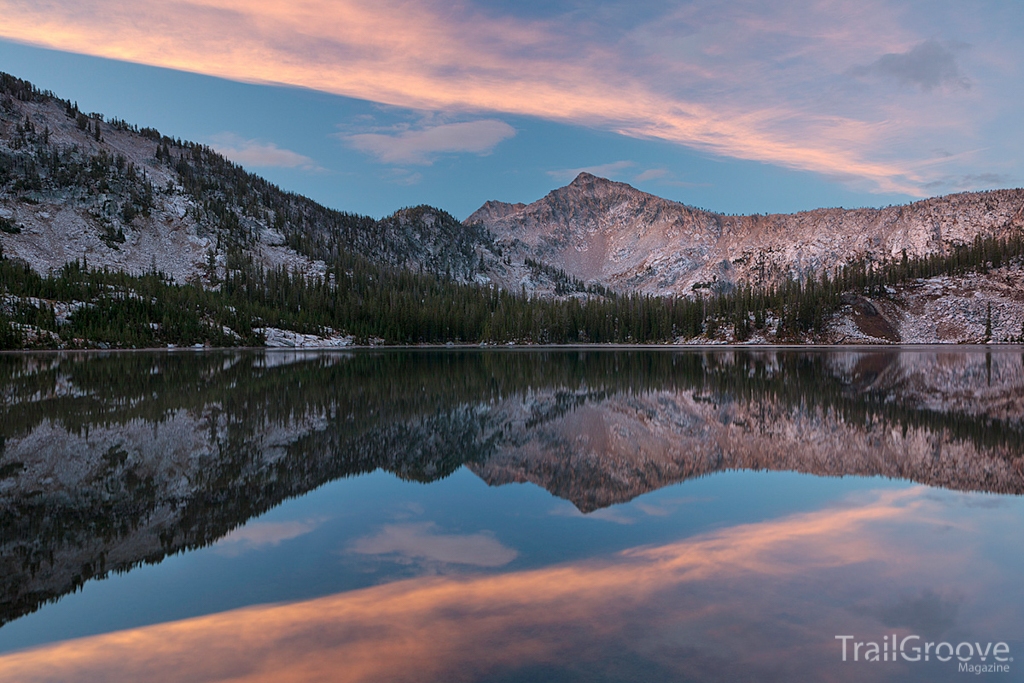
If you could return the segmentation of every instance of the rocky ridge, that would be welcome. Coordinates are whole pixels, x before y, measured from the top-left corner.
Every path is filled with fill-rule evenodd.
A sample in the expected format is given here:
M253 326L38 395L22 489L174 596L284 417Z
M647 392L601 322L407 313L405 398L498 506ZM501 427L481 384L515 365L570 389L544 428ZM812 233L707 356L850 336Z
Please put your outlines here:
M944 252L980 237L1017 235L1024 227L1024 189L966 193L880 209L822 209L794 214L728 216L693 208L585 173L530 205L489 201L462 223L442 210L424 206L402 209L380 220L331 210L249 174L206 147L166 137L155 131L78 110L76 105L0 73L0 250L41 273L53 272L71 260L136 274L160 269L176 281L213 285L225 275L230 250L242 251L265 269L284 267L303 276L326 277L327 262L341 251L372 263L548 298L592 298L614 291L690 297L729 291L739 283L768 284L830 270L860 258L874 261ZM851 296L824 333L803 341L838 343L971 343L1024 339L1024 295L1020 294L1022 264L1013 261L1009 267L964 276L931 278L898 285L882 297ZM341 330L322 339L277 335L283 345L344 345L349 332ZM728 326L707 338L678 338L683 342L734 341ZM779 342L768 327L745 340L751 343ZM3 297L0 307L9 314L22 302ZM82 302L46 302L55 310Z
M482 226L492 233L495 245L506 257L505 262L519 263L527 257L543 262L585 282L600 283L618 291L640 291L656 295L691 295L696 288L727 289L741 280L762 285L832 269L860 258L880 260L941 252L953 245L968 244L977 236L1001 235L1024 228L1024 189L957 194L878 209L827 208L793 214L730 216L701 210L636 190L629 185L581 173L573 182L528 205L489 201L465 220L466 224ZM527 274L510 268L505 277L519 277L523 285L531 284Z
M41 274L56 270L68 262L84 259L91 265L137 274L157 269L178 281L209 282L223 274L229 247L240 247L266 268L283 266L307 276L325 274L324 259L336 246L373 261L470 282L492 258L485 231L467 227L440 209L423 206L401 210L380 220L331 210L247 173L206 146L181 141L98 114L84 114L72 103L6 74L0 76L0 247L6 256L21 259Z

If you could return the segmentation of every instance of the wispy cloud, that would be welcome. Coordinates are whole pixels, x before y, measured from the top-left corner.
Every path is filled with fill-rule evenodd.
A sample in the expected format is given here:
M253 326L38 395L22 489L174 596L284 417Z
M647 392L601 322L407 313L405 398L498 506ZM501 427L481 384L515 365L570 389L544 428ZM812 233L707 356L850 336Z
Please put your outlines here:
M550 510L550 515L558 517L564 517L593 519L623 525L632 525L637 521L634 517L629 515L621 507L604 508L585 513L570 505L561 505Z
M655 168L646 170L640 173L632 179L636 182L643 182L665 178L671 175L667 169L661 168Z
M403 128L387 132L360 133L356 134L339 133L338 137L356 149L372 155L382 162L396 164L430 164L437 155L447 153L470 153L482 155L490 153L498 143L515 135L515 128L504 122L493 118L473 121L442 124L411 129Z
M318 527L325 520L319 519L282 522L251 522L230 532L215 544L214 549L220 554L230 556L236 556L246 552L276 546L283 542L308 534Z
M624 160L614 162L578 168L549 170L547 174L554 179L560 181L565 181L572 180L581 173L585 172L600 177L613 179L622 177L623 172L635 166L634 161Z
M918 87L926 93L943 86L966 89L970 89L971 83L962 73L956 59L955 51L966 47L958 44L947 46L933 40L927 40L902 53L887 53L870 65L854 67L850 73L858 77L876 75L891 78L903 85Z
M926 188L935 192L958 191L965 191L979 189L995 189L1010 186L1016 186L1020 182L1009 174L991 173L980 173L961 176L947 176L938 178L925 184Z
M422 181L423 177L422 173L404 168L391 168L384 175L385 180L396 185L405 186L410 186L415 185Z
M263 167L298 168L303 170L316 171L325 170L312 159L287 149L280 148L276 144L252 139L246 139L233 133L226 132L211 137L211 147L229 159L241 165L258 168Z
M291 84L405 108L452 113L493 112L538 117L678 143L713 153L820 173L871 190L923 194L926 184L952 172L961 177L982 173L1013 145L993 145L991 155L958 162L955 171L916 166L935 146L958 150L993 132L985 125L1019 110L1021 48L1012 13L977 13L968 26L956 5L888 0L786 0L776 3L747 0L725 3L701 0L644 11L627 22L615 11L580 12L554 4L544 19L503 15L474 2L318 0L288 3L271 0L170 0L142 4L119 0L0 0L0 37L59 49L248 81ZM511 133L492 118L490 123L451 124L434 131L370 132L350 141L368 153L399 163L423 163L444 150L484 153ZM849 77L859 64L865 73L910 84L917 91L945 89L943 106L873 89L871 79ZM974 43L969 64L946 43L928 40L937 30ZM945 87L970 82L976 87Z
M435 524L431 522L386 525L375 535L358 539L351 544L350 551L357 554L394 557L404 561L413 561L445 565L454 564L484 567L497 567L506 565L518 556L517 551L502 544L489 533L481 532L470 534L448 534L440 532Z

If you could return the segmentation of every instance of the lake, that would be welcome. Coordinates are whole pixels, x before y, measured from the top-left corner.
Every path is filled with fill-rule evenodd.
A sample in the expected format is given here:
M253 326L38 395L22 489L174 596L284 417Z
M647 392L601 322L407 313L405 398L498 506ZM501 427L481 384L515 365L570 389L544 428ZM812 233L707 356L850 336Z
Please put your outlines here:
M0 680L25 681L953 681L980 670L998 680L1022 680L1016 658L1024 648L1024 354L1020 347L827 349L498 349L0 354Z

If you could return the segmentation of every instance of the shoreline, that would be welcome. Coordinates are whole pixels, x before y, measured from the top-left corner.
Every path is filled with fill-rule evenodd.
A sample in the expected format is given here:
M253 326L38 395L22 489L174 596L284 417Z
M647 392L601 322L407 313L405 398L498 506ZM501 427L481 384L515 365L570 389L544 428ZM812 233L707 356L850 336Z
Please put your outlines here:
M212 346L194 347L150 347L134 349L113 348L109 349L86 348L82 349L14 349L0 350L0 356L23 354L62 354L75 353L98 354L121 353L149 353L162 352L170 354L222 352L301 352L330 353L397 351L502 351L506 352L531 351L710 351L763 350L767 351L822 350L834 351L843 350L866 350L877 351L885 349L897 351L921 350L944 351L1024 351L1024 343L997 342L964 344L960 343L854 344L814 344L810 343L770 344L701 343L619 344L447 344L321 346L271 346L216 347Z

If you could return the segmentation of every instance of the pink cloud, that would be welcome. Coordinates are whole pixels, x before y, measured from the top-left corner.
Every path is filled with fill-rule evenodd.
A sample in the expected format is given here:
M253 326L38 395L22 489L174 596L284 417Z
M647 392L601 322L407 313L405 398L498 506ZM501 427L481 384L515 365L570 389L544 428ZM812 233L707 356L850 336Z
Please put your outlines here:
M542 21L484 14L463 3L335 0L270 1L204 0L130 3L125 0L44 1L0 0L0 37L53 48L254 82L291 84L402 107L451 112L504 112L597 127L636 137L662 139L719 154L816 172L873 190L925 194L924 187L954 172L965 177L990 171L999 149L970 160L936 162L929 150L969 145L987 119L1016 107L1012 96L990 87L958 63L948 67L980 87L952 92L889 91L887 81L869 82L849 75L856 66L875 64L886 55L910 54L923 40L917 25L922 17L936 23L936 10L885 1L793 0L781 3L696 1L637 23L594 11L592 20L577 13ZM479 122L398 134L367 133L349 141L380 158L421 164L445 150L484 153L506 135L493 120L489 129ZM1019 51L1013 44L993 44L985 49ZM949 30L959 30L962 22L947 16ZM989 71L997 76L998 65L990 60ZM978 48L973 58L991 59ZM470 133L462 143L454 133Z
M649 169L642 172L632 179L636 182L641 182L665 178L671 174L666 168L655 168L653 169Z

